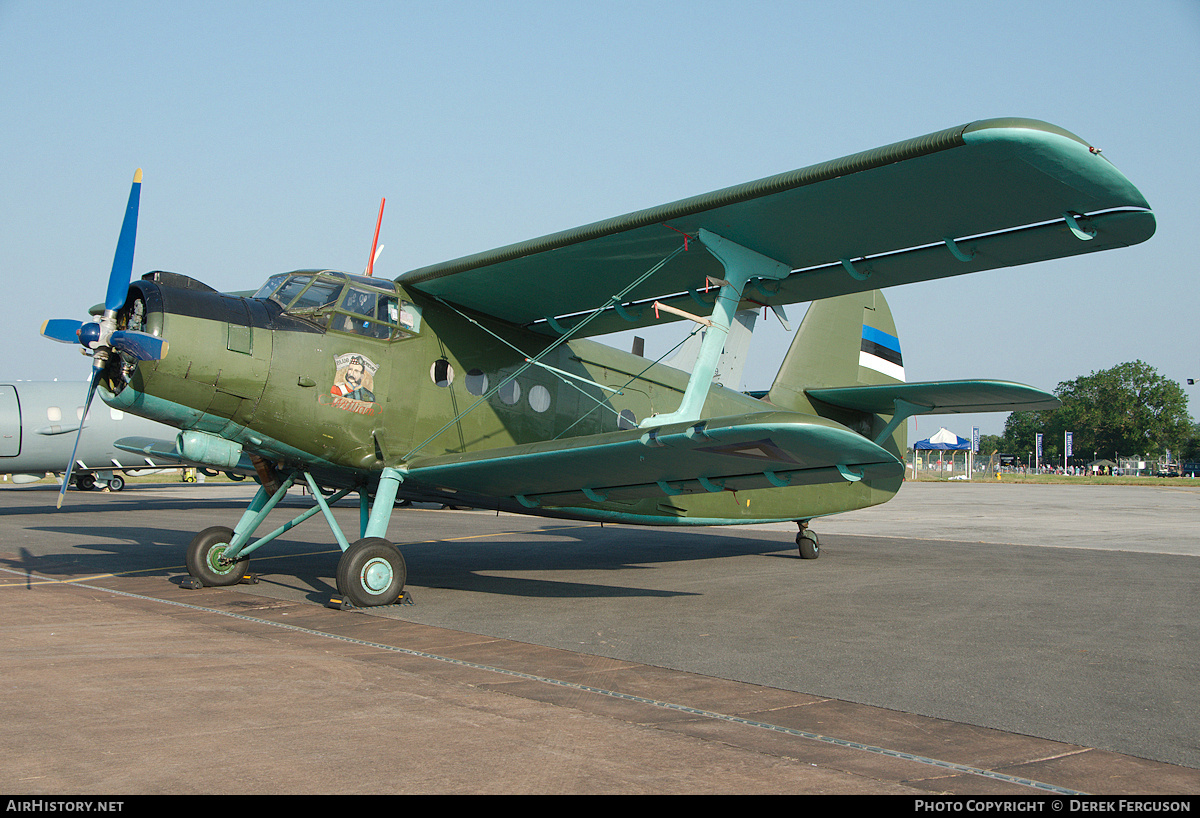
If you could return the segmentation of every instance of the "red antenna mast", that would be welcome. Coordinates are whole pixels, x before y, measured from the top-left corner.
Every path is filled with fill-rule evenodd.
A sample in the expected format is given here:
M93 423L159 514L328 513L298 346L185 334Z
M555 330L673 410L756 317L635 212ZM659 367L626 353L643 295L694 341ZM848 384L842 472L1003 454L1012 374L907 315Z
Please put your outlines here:
M384 207L386 199L381 197L381 202L373 239L371 254L366 270L366 276L373 276L373 267L377 252L377 248L380 229Z

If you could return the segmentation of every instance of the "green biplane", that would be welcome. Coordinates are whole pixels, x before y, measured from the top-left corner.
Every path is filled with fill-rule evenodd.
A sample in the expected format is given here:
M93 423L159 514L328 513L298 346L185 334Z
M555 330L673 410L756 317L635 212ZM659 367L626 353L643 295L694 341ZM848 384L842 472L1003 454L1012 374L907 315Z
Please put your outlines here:
M1053 396L1031 387L996 381L905 383L899 341L881 288L1137 244L1154 234L1155 218L1141 194L1100 152L1081 138L1045 122L996 118L410 272L392 281L316 268L272 275L256 293L224 294L184 275L159 271L130 282L141 174L136 175L103 307L92 322L48 320L43 335L84 346L94 361L88 397L180 429L175 440L125 439L125 450L256 476L261 488L236 526L201 530L188 548L187 567L199 585L231 585L245 577L250 554L304 518L324 513L343 552L337 570L338 589L353 606L396 602L407 580L404 559L385 535L397 500L430 501L554 517L651 525L711 525L795 521L801 557L819 554L810 519L885 502L903 482L907 418L915 414L1040 409L1057 405ZM812 301L770 391L747 395L713 382L733 316L741 309L783 308ZM705 334L688 372L592 341L593 336L683 319ZM262 537L255 532L292 484L308 484L315 504L292 522ZM360 536L351 543L334 520L329 505L352 492L360 498Z

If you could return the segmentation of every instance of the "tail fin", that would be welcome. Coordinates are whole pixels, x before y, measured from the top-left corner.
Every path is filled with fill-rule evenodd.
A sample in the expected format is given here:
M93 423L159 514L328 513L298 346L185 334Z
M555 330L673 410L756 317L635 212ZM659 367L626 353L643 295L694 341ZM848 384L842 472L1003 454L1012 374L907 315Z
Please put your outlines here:
M815 301L809 307L766 398L777 406L798 411L814 411L805 393L806 389L840 386L891 384L904 382L904 370L897 333L890 309L881 291L875 290Z
M735 390L740 388L746 355L757 318L759 309L754 309L737 311L732 322L719 360L713 378L713 382ZM675 354L665 360L669 366L687 372L694 369L706 329L700 328L693 332Z

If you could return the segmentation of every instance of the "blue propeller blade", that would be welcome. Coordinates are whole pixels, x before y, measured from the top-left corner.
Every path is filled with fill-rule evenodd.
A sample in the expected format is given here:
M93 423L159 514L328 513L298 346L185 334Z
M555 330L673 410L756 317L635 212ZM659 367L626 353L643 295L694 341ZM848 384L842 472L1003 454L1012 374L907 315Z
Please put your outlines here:
M61 509L62 504L69 486L76 459L79 442L90 410L90 406L100 379L103 373L103 369L95 369L92 376L79 427L66 472L64 476L57 503L57 508Z
M63 343L78 344L80 340L77 334L83 322L69 319L50 319L43 323L41 334L49 339Z
M142 361L163 359L167 355L168 342L162 339L144 332L127 330L114 332L109 340L113 349L130 355Z
M42 333L46 338L65 343L80 343L86 348L95 352L92 374L80 424L64 477L57 505L61 507L71 481L81 437L91 404L110 357L107 347L144 361L161 359L167 353L167 342L143 332L133 331L114 331L116 322L115 313L126 301L131 280L142 178L142 172L139 168L135 173L116 249L105 300L105 313L99 323L91 322L87 324L67 319L49 319L42 325Z
M138 213L142 180L142 172L139 168L135 174L111 270L105 302L106 309L115 311L124 305L132 275Z

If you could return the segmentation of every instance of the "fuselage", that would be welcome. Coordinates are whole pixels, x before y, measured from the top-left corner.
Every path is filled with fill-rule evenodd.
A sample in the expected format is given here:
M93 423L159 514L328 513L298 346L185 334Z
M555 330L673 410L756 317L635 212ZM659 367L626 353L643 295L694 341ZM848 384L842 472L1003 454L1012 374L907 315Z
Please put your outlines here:
M187 277L155 272L132 284L121 322L170 340L170 354L161 360L127 364L123 374L111 373L102 396L111 406L230 441L282 468L306 469L330 486L369 486L384 466L401 467L420 459L635 429L644 419L677 409L690 374L584 338L557 345L549 336L466 312L387 280L312 270L274 276L252 297L223 294ZM898 480L824 486L789 487L618 504L596 503L572 510L539 509L535 512L649 523L724 523L803 518L884 502L896 491ZM704 405L704 417L725 417L769 410L759 399L714 384ZM400 496L455 501L444 490L407 481ZM473 498L464 503L529 511L501 498Z

